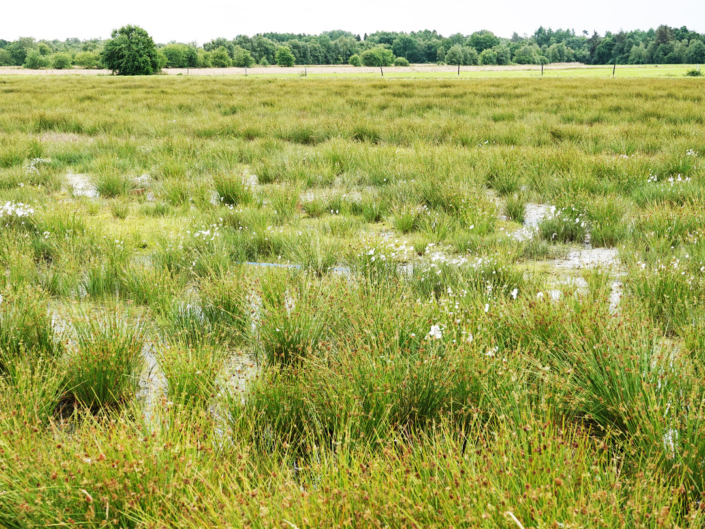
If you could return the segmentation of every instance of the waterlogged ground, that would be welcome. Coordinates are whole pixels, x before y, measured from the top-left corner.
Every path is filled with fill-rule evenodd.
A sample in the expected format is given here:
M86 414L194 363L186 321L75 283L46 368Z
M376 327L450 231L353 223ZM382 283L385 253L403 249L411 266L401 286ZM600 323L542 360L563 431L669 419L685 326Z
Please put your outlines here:
M372 80L153 78L29 78L0 76L0 451L0 524L23 528L51 524L98 526L370 527L700 527L705 444L702 430L705 274L702 83L698 79L642 80Z

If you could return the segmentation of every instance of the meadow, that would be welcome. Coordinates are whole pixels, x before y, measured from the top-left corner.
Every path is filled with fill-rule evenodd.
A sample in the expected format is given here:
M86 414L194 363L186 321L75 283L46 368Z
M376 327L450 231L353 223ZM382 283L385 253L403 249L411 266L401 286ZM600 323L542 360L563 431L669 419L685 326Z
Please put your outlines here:
M154 77L146 78L0 76L0 472L0 524L4 527L273 527L692 528L705 526L705 214L705 125L703 81L695 79L370 79Z

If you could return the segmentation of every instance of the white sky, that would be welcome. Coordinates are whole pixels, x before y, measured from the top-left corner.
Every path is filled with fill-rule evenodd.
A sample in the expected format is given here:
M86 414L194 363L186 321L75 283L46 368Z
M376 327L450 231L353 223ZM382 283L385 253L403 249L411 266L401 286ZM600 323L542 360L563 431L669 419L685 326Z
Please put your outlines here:
M0 39L13 40L21 36L31 36L38 39L93 38L108 38L112 30L128 23L143 26L159 44L174 40L184 42L196 41L201 44L217 37L232 38L239 34L253 35L260 32L318 33L325 30L344 29L358 34L371 33L378 30L399 31L434 29L445 36L458 32L468 34L481 29L488 29L503 37L509 37L514 32L531 34L541 25L547 28L573 28L578 34L583 30L600 32L651 28L663 24L678 27L685 25L696 31L705 32L705 0L592 0L588 2L573 0L410 0L403 2L388 0L361 0L346 3L327 0L198 0L119 0L110 2L90 0L28 0L3 2L0 17Z

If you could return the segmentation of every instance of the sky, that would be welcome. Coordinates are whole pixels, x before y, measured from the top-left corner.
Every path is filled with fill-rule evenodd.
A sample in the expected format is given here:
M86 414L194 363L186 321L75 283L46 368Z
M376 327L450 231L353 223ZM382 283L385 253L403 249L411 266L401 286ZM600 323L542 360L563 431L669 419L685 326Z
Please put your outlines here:
M579 34L584 30L598 32L654 28L661 24L678 27L685 26L705 34L705 0L592 0L588 2L569 0L409 0L402 2L391 0L360 0L345 3L326 0L244 0L121 0L108 2L91 0L35 0L4 3L0 17L0 38L11 41L23 35L39 39L92 38L109 38L111 31L125 24L139 25L148 31L159 44L174 41L203 43L218 37L234 38L238 34L252 35L263 32L319 33L326 30L341 29L362 35L380 30L393 31L413 31L433 29L446 36L456 33L468 34L486 28L501 37L510 37L513 32L531 34L540 26L573 29Z

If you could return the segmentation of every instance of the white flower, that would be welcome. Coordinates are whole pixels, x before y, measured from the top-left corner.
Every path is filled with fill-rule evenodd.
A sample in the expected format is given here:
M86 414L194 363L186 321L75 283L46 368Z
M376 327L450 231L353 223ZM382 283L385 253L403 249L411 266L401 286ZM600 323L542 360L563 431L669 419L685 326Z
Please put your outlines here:
M484 311L486 314L489 310L489 308L490 306L488 302L485 306Z
M428 335L429 338L437 339L437 340L442 338L442 332L440 326L441 325L432 325L430 331Z
M542 299L544 298L544 294L541 292L540 291L537 295L537 299Z
M518 290L516 287L511 293L511 295L513 299L517 299L518 294Z

